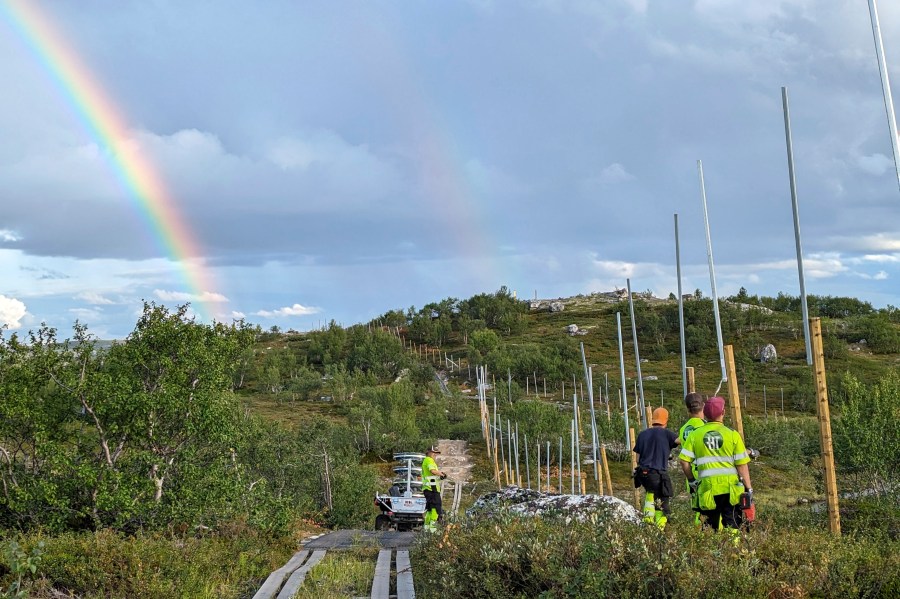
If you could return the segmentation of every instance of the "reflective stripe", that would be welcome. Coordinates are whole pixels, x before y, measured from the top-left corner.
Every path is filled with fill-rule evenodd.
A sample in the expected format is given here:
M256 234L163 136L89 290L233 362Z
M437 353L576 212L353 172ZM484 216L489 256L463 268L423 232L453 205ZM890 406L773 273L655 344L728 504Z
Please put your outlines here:
M700 466L705 464L714 463L733 463L737 456L708 456L706 457L697 458L694 462L695 465Z
M689 450L685 448L683 448L680 453L680 456L684 456L692 458L696 457L695 456L694 452Z
M706 478L714 476L737 475L737 470L733 467L726 467L722 468L715 468L704 470L699 470L699 478Z
M735 454L733 457L734 460L743 459L747 458L748 456L746 452L741 452L743 453Z

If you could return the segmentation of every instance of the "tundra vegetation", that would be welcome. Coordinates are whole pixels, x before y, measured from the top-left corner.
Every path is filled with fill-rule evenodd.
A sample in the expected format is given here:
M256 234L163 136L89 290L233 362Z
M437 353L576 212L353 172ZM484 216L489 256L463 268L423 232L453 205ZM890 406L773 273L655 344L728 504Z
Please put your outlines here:
M498 292L390 311L366 324L343 327L334 322L310 333L266 329L241 321L208 325L194 322L185 305L172 309L148 302L128 338L105 345L78 322L68 335L44 326L23 336L6 333L0 343L0 597L247 597L294 552L303 535L329 528L372 527L372 493L384 489L391 452L421 448L439 438L468 439L476 465L466 501L495 487L482 439L473 379L476 365L486 366L502 416L515 422L532 443L551 441L555 477L559 436L568 440L572 392L583 380L579 341L593 367L600 440L609 445L615 494L630 500L629 453L622 441L615 312L623 314L629 398L635 391L627 302L596 296L567 298L563 312L534 309L503 287ZM752 467L760 520L738 547L712 532L692 529L685 497L675 498L675 514L666 533L625 523L600 526L551 518L521 520L505 515L452 521L442 534L422 539L412 554L418 595L431 598L461 588L472 597L611 596L887 597L900 595L900 505L897 492L900 439L900 311L851 298L809 297L810 315L822 317L844 533L836 538L826 530L812 374L806 366L798 297L753 297L743 290L720 304L725 341L734 345L748 443L763 454ZM645 401L670 408L672 427L684 420L676 302L645 297L634 303L643 366ZM695 367L698 389L711 394L719 380L711 301L698 293L684 305L688 364ZM371 576L371 548L330 558L303 593L320 597L364 595ZM778 361L760 363L758 351L770 342L778 348ZM572 322L588 334L573 338L565 330Z

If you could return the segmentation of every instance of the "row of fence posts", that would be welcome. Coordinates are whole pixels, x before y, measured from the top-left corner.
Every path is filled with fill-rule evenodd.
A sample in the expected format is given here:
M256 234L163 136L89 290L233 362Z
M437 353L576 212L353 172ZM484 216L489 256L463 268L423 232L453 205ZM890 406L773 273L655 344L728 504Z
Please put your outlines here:
M816 407L830 531L839 536L841 531L832 437L820 318L809 318L813 372L816 391ZM508 483L523 486L520 470L518 422L513 435L512 423L507 419L507 451L504 447L502 421L497 412L496 399L494 395L494 415L491 419L486 398L486 369L482 366L476 368L483 434L489 457L493 457L496 483L502 488L501 473ZM582 342L581 351L590 406L594 476L598 493L604 494L604 473L610 495L612 490L605 445L599 445L594 408L592 370L587 364ZM580 446L581 426L577 392L573 396L573 418L570 425L571 489L573 494L586 492L586 481L581 472ZM732 345L722 346L729 401L729 411L732 425L745 439L742 420L741 405ZM616 313L617 319L621 380L619 402L625 421L626 447L634 447L636 431L629 425L625 375L620 313ZM632 321L633 338L638 376L635 381L635 412L644 429L650 425L652 406L644 405L643 388L635 326ZM441 353L439 349L416 345L410 340L408 348L420 357L438 360ZM684 380L687 393L695 390L694 368L684 367ZM563 485L563 438L559 437L559 492ZM527 488L531 488L530 465L527 439L525 435L526 480ZM446 367L461 369L461 361L455 361L444 352L443 360ZM547 470L545 479L550 490L550 442L546 441ZM606 412L610 420L609 382L606 375ZM764 416L768 418L767 390L763 385ZM639 508L642 502L639 490L635 490L635 503ZM784 415L784 392L781 388L781 411ZM497 453L498 448L503 464L501 471ZM632 463L636 467L636 455L631 451ZM396 327L392 330L401 339L400 330ZM537 377L535 373L535 393L537 395ZM508 384L511 388L511 377L508 372ZM629 299L631 299L630 284L628 279ZM573 379L573 388L579 388ZM540 491L540 473L537 483ZM661 404L665 401L661 391ZM543 389L546 396L546 379ZM529 389L526 379L526 395ZM582 482L575 484L576 477ZM542 445L538 442L538 453ZM630 311L633 319L633 307Z
M499 489L506 484L531 489L531 464L527 435L523 435L525 459L525 480L522 480L518 423L507 419L504 437L503 420L497 410L496 394L493 398L493 417L487 401L487 373L485 367L481 366L476 369L482 432L488 454L494 465L494 477ZM840 522L825 370L820 318L810 318L816 392L816 404L820 433L820 446L824 467L825 485L830 531L840 535ZM595 484L598 494L613 494L605 444L599 444L593 398L592 369L587 363L582 343L581 351L588 391L591 425L591 451ZM570 490L572 494L586 494L586 479L581 470L581 438L583 429L577 394L572 395L573 416L570 423ZM740 398L736 374L733 345L725 345L724 353L731 424L745 440ZM537 491L551 490L551 441L533 441L537 450ZM621 397L626 429L626 448L634 447L636 439L635 429L628 424L627 398ZM558 492L563 492L563 437L558 437ZM695 392L694 368L688 366L685 370L685 379L688 392ZM645 428L652 420L652 406L645 404L643 414L637 413ZM542 486L541 467L541 447L545 444L546 471ZM641 491L635 488L635 506L640 507L642 503ZM624 388L624 365L621 354L621 326L619 330L620 360ZM637 466L637 455L630 451L633 468ZM608 419L610 400L607 395L606 402ZM636 401L635 410L639 409Z

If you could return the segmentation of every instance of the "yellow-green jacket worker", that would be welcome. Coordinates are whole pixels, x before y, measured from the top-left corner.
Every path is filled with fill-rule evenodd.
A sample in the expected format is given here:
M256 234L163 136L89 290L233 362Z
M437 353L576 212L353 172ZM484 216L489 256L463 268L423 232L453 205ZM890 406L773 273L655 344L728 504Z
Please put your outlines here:
M682 445L685 443L692 432L706 424L702 417L703 413L704 400L701 394L696 392L691 392L686 395L684 401L690 417L679 429L679 435ZM686 488L691 499L691 507L695 512L695 524L700 525L700 517L696 494L692 492L690 485L686 483ZM695 479L698 478L696 466L692 464L692 472Z
M679 456L682 469L687 479L696 490L701 515L706 516L706 524L716 530L723 528L739 529L743 522L743 513L739 505L741 493L753 494L748 465L750 458L740 434L723 425L724 409L724 398L712 397L705 403L703 412L708 423L694 431L684 443ZM692 472L691 464L696 465L697 477Z
M440 453L435 446L431 446L426 452L426 457L422 463L422 472L423 490L426 500L426 504L424 518L424 528L428 531L432 531L436 530L436 524L442 517L442 501L440 489L440 480L446 478L446 474L437 467L434 456Z

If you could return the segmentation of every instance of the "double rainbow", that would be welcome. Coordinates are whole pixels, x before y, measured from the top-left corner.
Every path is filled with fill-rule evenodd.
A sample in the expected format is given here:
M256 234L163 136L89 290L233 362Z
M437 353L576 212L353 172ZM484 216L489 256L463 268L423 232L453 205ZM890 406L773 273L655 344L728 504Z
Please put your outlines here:
M101 146L109 150L105 152L114 173L128 193L128 197L152 234L162 252L179 267L179 275L200 318L209 318L214 304L224 299L216 292L211 273L204 266L203 255L191 230L179 212L174 199L153 164L139 152L127 147L131 136L122 113L48 19L31 0L6 0L0 3L0 16L14 29L48 73L61 94L72 107L91 137Z

